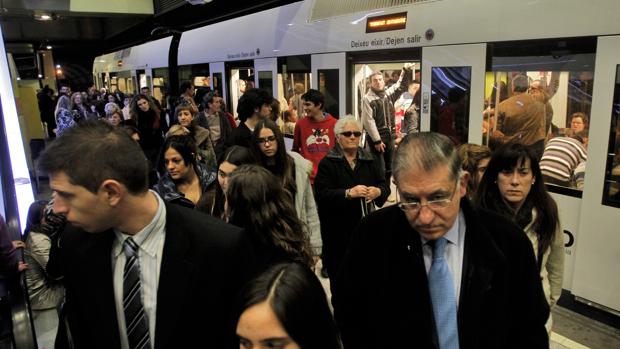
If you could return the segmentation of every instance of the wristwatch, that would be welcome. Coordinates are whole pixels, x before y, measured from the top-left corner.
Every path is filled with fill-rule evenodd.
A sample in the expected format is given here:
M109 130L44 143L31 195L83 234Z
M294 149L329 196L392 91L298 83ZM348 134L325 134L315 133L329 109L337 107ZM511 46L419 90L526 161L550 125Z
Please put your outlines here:
M345 192L345 199L351 199L350 193L350 189L346 189Z

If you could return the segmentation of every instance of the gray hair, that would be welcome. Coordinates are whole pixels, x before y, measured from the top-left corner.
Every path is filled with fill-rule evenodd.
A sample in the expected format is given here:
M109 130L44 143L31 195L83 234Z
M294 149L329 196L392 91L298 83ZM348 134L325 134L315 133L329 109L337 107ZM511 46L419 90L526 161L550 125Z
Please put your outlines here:
M404 137L397 149L392 164L392 171L396 182L398 182L400 175L404 172L411 169L421 169L425 172L429 172L442 165L448 165L451 179L459 178L461 161L453 142L445 135L433 132L422 132L420 133L411 133Z
M525 92L528 90L529 86L529 79L527 76L523 75L517 75L517 76L513 78L512 83L513 90L516 92Z
M362 126L360 122L352 115L348 114L339 118L334 127L334 133L335 135L339 135L346 124L351 123L353 123L357 126L358 130L362 131Z

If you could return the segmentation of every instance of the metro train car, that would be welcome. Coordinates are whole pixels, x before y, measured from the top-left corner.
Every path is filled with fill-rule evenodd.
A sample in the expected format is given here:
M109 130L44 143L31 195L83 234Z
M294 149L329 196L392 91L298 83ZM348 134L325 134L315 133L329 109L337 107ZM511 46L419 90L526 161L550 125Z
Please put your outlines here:
M437 109L448 102L449 91L456 88L464 94L465 123L459 142L486 143L490 119L485 119L502 94L502 89L516 74L525 74L548 90L552 121L560 135L570 133L570 116L577 112L587 114L589 138L585 180L581 189L570 186L547 185L560 208L560 218L565 236L565 270L563 287L581 301L615 314L620 314L620 278L616 269L620 263L620 138L620 23L616 18L620 10L620 2L615 0L588 2L573 0L553 0L528 2L475 0L466 2L446 0L415 0L406 5L390 7L391 1L374 1L375 8L365 8L367 2L317 0L299 2L183 32L178 47L178 66L168 67L168 53L176 47L168 37L97 57L94 62L93 78L98 86L133 94L141 87L150 87L155 97L162 99L168 86L170 69L178 69L179 81L191 80L195 86L218 91L232 112L249 79L258 87L269 89L286 106L296 84L321 90L326 96L325 109L335 116L348 114L359 115L359 102L366 90L369 73L378 70L384 71L386 81L407 62L415 63L415 79L420 82L420 131L442 131L437 119Z

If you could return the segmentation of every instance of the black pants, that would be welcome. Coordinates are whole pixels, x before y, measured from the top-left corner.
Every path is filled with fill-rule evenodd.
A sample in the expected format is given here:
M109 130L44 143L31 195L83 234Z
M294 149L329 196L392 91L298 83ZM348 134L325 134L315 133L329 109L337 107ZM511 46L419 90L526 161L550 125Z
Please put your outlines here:
M392 161L395 149L394 141L393 139L388 141L382 140L385 145L385 148L383 153L378 152L371 142L366 143L370 146L369 147L371 152L384 170L386 183L389 188L392 172Z

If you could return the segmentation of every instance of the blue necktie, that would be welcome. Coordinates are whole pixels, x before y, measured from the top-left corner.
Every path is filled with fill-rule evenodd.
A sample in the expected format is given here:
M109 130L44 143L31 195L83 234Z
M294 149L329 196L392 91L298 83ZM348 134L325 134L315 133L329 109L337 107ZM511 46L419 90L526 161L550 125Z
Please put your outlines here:
M151 348L148 320L142 302L142 297L140 275L140 269L138 257L138 251L139 247L132 238L127 238L123 244L123 249L126 256L123 283L123 302L125 318L126 331L130 349Z
M447 242L443 237L435 241L434 247L432 264L428 275L429 283L429 288L431 297L437 335L439 340L439 345L440 349L458 349L459 347L455 293L452 278L444 253Z

